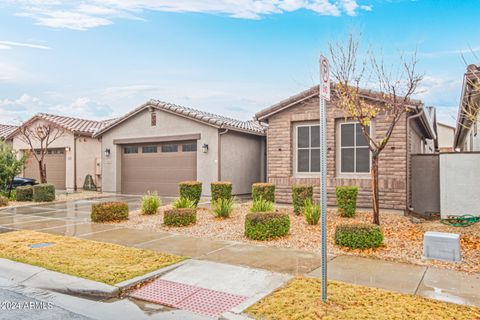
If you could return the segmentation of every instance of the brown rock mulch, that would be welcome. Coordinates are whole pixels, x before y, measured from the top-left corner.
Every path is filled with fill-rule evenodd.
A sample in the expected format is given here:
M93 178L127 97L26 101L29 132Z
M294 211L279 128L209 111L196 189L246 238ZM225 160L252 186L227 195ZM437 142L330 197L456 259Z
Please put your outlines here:
M334 208L328 211L328 240L329 254L337 255L342 254L356 255L393 261L432 266L469 272L480 272L480 223L466 228L445 226L438 221L429 221L421 223L414 223L407 217L400 214L390 213L381 213L381 227L385 238L383 246L377 249L361 250L354 250L334 245L333 240L336 225L342 223L371 222L372 218L371 212L359 211L354 218L344 218L339 216ZM290 206L277 206L276 210L289 213L291 220L290 234L286 237L267 241L254 241L244 237L244 218L249 210L250 203L236 204L235 209L230 218L226 219L215 218L209 208L199 208L197 214L197 222L194 226L182 227L168 227L163 225L163 216L161 212L154 215L142 215L140 211L130 212L129 220L118 224L127 227L141 229L162 231L205 238L238 241L288 248L316 251L320 250L320 225L312 226L307 224L303 216L296 216ZM437 231L457 233L462 234L462 262L454 263L422 259L423 233L426 231ZM165 206L162 210L169 207Z

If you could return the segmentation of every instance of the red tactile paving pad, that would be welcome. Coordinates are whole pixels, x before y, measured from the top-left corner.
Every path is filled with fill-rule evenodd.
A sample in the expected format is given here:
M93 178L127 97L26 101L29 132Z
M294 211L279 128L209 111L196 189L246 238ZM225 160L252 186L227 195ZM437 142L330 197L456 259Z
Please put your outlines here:
M161 279L158 279L133 292L129 296L140 299L176 308L210 316L217 317L246 300L247 297L202 288Z
M190 296L201 289L197 287L179 283L160 279L157 279L146 285L137 290L133 291L130 296L140 299L168 306L173 307L178 303Z

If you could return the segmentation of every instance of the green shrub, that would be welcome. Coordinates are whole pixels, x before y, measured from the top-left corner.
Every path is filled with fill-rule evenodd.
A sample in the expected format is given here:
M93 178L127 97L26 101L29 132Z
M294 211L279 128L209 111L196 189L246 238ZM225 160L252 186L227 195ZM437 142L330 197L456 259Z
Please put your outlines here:
M254 200L250 209L250 212L254 213L261 212L270 212L274 210L274 205L272 202L262 199L264 198L259 198L258 200Z
M196 222L196 208L173 208L175 209L164 210L164 224L168 226L185 226L193 224Z
M303 212L303 208L306 200L314 201L313 200L313 186L311 185L293 185L292 188L292 198L294 209L295 215L299 215Z
M186 198L181 197L181 198L176 199L174 203L173 202L172 207L177 209L186 208L196 208L195 202Z
M319 224L318 223L321 213L319 204L315 204L309 199L307 199L304 204L304 215L308 224L313 225Z
M9 200L14 201L16 200L16 189L12 189L14 190L11 190L5 194L3 195L6 196Z
M185 181L179 183L179 188L180 198L185 198L190 200L194 202L196 208L200 200L202 192L202 183L198 181Z
M378 247L382 244L383 240L383 235L379 226L372 224L363 224L357 223L355 224L342 224L337 226L335 232L335 244L337 245L349 247L355 249L361 249L374 248Z
M7 197L0 195L0 207L3 207L8 205L9 201Z
M145 214L149 215L157 213L158 209L161 205L161 199L159 198L157 193L155 192L151 193L149 191L147 194L142 197L141 209L143 214Z
M234 202L232 198L227 199L223 199L221 198L215 201L212 201L212 204L213 212L216 217L227 218L228 218L233 210Z
M33 197L33 186L20 186L16 188L16 200L19 201L32 201Z
M260 198L273 203L275 202L275 185L271 183L254 183L252 186L252 195L253 201L257 200L261 199Z
M275 238L284 236L288 234L290 227L290 219L288 214L284 213L270 212L265 213L250 213L246 215L245 220L245 236L251 239L256 240L267 240Z
M91 220L94 222L101 222L118 221L127 220L129 212L128 205L126 202L102 202L104 203L93 204L91 212Z
M338 207L338 211L341 216L346 217L354 217L356 210L356 206L358 191L358 187L354 186L340 186L336 188L336 198Z
M216 201L219 199L231 199L232 195L232 183L230 182L225 182L222 181L218 182L212 182L211 185L211 189L212 201Z
M36 202L50 202L55 200L55 188L53 184L39 184L33 186L33 193L32 200Z

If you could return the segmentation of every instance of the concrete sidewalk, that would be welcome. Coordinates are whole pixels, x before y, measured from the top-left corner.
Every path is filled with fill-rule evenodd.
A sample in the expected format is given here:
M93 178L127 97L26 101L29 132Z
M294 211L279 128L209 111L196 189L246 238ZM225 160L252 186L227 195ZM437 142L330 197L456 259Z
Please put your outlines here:
M94 224L89 221L89 213L83 202L65 209L58 205L46 206L30 210L26 208L5 210L0 210L0 226L9 229L26 229L130 246L190 257L197 259L269 270L274 272L299 275L320 276L320 255L316 252L279 248L263 245L256 245L239 242L191 237L172 233L133 229L110 225ZM416 265L391 262L344 255L335 257L329 256L328 267L330 279L411 294L456 303L480 306L480 275Z

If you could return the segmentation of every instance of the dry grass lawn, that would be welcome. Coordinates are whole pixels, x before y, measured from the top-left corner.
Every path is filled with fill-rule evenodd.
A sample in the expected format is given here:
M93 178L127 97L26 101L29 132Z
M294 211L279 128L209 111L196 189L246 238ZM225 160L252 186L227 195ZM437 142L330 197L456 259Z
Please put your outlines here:
M352 319L437 319L451 319L464 320L480 319L480 309L432 300L410 295L395 293L383 290L347 284L339 282L329 282L328 289L328 302L324 305L320 299L320 283L319 279L301 277L293 280L283 288L278 290L247 309L247 313L251 316L258 319L278 320L339 319L345 320Z
M32 231L23 230L0 234L0 257L45 268L51 270L84 278L112 285L147 273L183 260L182 257L158 253L151 251L125 247L118 245L49 234ZM39 248L32 248L28 245L49 242L55 245Z

